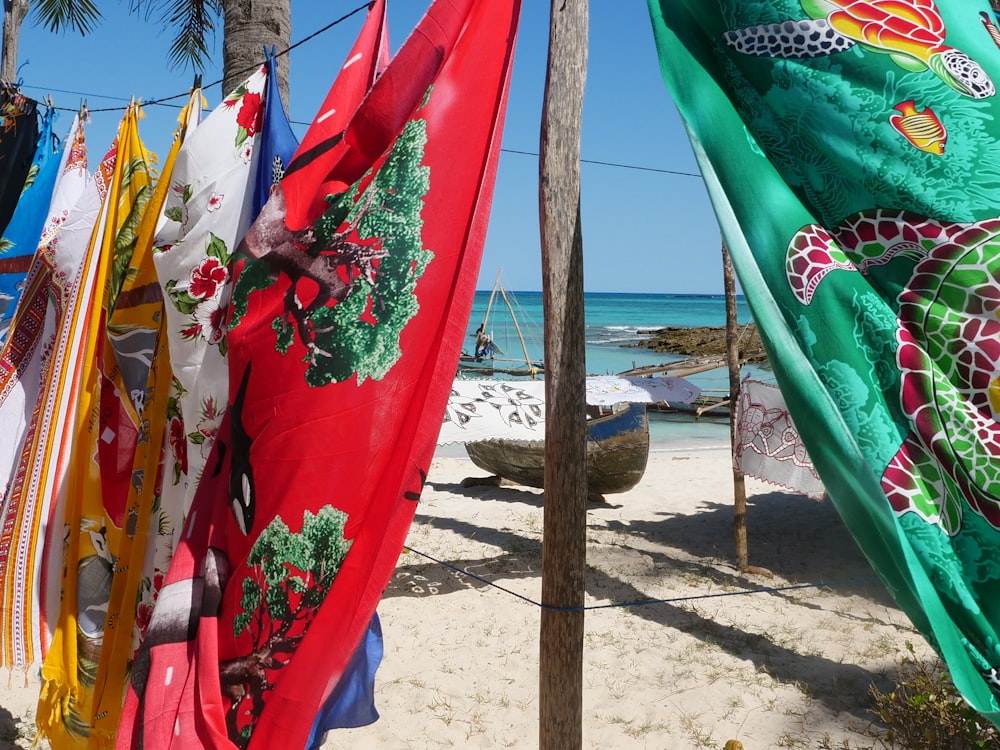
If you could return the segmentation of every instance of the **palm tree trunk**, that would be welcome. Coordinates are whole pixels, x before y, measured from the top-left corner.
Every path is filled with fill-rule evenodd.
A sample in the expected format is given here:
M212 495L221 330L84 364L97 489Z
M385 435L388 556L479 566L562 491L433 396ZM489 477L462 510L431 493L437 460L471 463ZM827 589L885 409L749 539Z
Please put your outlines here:
M279 52L288 48L291 42L291 17L290 0L222 0L224 27L223 58L224 93L228 93L245 80L264 58L264 48L274 46ZM289 62L287 54L278 58L278 83L282 100L287 112L289 92Z
M29 9L29 0L4 0L4 14L2 30L2 57L0 57L0 80L8 82L14 82L17 75L17 61L19 34L22 23Z

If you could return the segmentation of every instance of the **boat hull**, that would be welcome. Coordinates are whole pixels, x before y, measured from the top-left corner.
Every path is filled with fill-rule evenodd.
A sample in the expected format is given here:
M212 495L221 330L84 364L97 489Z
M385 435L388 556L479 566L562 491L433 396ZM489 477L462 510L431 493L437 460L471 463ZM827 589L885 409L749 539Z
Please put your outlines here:
M648 458L649 444L648 418L644 404L633 403L612 414L588 420L587 445L587 473L588 495L602 495L626 492L637 484L644 474ZM477 467L508 480L529 487L544 488L544 441L491 439L464 444L468 455Z

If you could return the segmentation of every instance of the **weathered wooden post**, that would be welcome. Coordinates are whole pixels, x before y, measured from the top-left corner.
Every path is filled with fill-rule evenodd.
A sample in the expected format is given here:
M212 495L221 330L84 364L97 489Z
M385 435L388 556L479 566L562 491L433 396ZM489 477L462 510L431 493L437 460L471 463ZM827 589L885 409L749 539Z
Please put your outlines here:
M546 434L544 479L545 493L542 568L542 610L540 628L540 662L539 745L541 750L575 750L582 747L582 678L584 578L586 547L586 488L585 355L579 153L583 95L586 75L588 19L587 0L552 0L551 7L549 50L542 119L539 170L540 230L542 254L545 354Z
M731 258L724 240L722 246L724 289L726 304L726 327L727 357L729 369L729 383L731 452L734 458L736 449L736 409L740 394L740 357L738 347L738 315L735 286L735 276ZM741 573L749 569L747 528L747 502L744 475L734 466L733 470L734 488L734 523L733 528L737 568Z

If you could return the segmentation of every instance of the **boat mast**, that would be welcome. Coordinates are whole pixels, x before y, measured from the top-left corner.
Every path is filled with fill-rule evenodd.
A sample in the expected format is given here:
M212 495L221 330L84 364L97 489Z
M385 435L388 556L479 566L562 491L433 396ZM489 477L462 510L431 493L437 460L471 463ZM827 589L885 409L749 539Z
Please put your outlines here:
M484 314L481 329L484 332L497 291L500 286L500 280L502 271L502 267L498 272Z
M526 365L532 377L539 371L532 362L528 352L525 340L513 308L502 285L500 285L499 290L502 298L509 311L519 340L521 345Z

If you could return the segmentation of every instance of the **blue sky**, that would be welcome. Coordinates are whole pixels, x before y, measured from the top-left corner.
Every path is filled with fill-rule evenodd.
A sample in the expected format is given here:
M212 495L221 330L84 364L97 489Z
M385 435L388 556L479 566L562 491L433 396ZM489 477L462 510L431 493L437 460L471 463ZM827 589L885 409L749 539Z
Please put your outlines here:
M593 292L722 293L719 229L682 125L661 79L646 3L642 0L592 0L590 7L590 44L581 151L585 290ZM132 95L148 101L188 91L193 71L172 70L164 63L171 36L156 24L128 14L126 3L104 3L107 17L92 35L54 34L37 27L30 13L21 33L18 73L28 95L41 100L49 93L57 107L75 109L84 97L90 109L124 106ZM549 1L524 0L495 197L478 288L489 288L500 268L507 289L540 291L542 282L538 224L537 157L514 152L537 154L547 54ZM322 100L357 33L364 17L359 14L291 51L290 116L300 137ZM292 41L299 41L361 4L362 0L292 1ZM176 120L177 108L148 106L139 131L148 149L165 155ZM429 4L429 0L388 0L391 49L398 49ZM87 138L93 165L110 143L122 113L94 111ZM215 62L202 75L206 85L221 78L221 26L213 46ZM219 84L205 91L211 109L217 105L223 93ZM66 133L72 114L63 112L57 122L57 132ZM635 169L595 164L590 161L642 167Z

